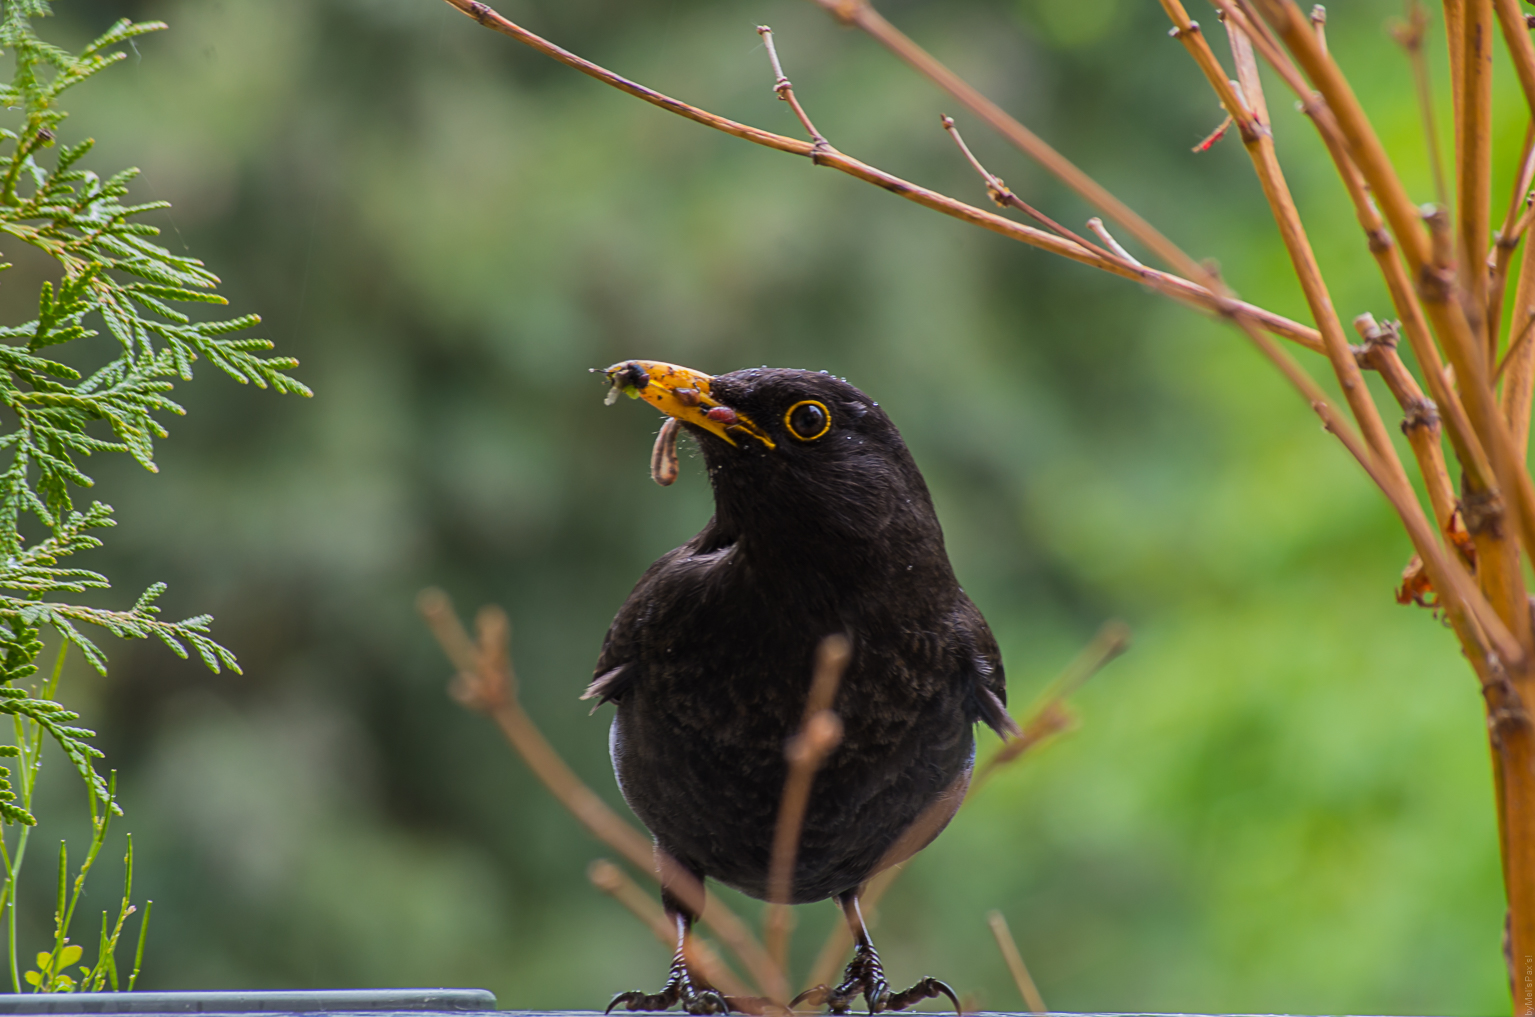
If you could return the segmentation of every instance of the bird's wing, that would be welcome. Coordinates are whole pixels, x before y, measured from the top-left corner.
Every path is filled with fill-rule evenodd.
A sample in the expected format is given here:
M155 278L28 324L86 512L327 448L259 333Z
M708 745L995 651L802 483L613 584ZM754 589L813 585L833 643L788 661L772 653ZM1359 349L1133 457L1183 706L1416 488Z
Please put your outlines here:
M1019 726L1006 709L1006 686L1004 669L999 647L985 619L969 598L962 596L956 619L957 626L968 638L971 666L974 679L974 717L984 722L1003 738L1016 737L1022 733Z
M581 700L596 699L593 709L608 702L620 699L639 677L640 669L634 662L639 653L642 633L651 613L655 588L662 583L664 573L673 560L688 553L688 546L683 546L661 557L642 576L613 620L606 635L594 672L594 678L581 696Z

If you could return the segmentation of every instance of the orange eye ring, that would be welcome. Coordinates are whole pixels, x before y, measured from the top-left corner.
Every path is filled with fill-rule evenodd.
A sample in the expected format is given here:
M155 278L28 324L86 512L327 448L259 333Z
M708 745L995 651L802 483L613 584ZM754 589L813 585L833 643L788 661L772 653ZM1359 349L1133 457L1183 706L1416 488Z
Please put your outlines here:
M784 425L789 434L798 440L807 442L816 440L824 436L831 429L831 417L826 405L816 400L803 400L790 406L786 411L783 418ZM807 407L812 408L814 412L800 416L810 418L800 423L810 425L816 415L820 416L819 429L812 434L802 433L795 425L793 419L796 413Z

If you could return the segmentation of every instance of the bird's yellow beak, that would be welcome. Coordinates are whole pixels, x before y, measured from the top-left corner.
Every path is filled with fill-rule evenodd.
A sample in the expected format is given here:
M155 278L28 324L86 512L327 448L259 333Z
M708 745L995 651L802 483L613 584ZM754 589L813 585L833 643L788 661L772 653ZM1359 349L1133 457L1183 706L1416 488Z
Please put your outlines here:
M733 445L737 444L734 436L746 434L760 441L770 449L777 448L772 439L746 416L714 399L711 395L712 376L668 363L638 360L629 360L613 365L604 371L611 385L608 402L614 401L620 392L646 401L669 416L709 431Z

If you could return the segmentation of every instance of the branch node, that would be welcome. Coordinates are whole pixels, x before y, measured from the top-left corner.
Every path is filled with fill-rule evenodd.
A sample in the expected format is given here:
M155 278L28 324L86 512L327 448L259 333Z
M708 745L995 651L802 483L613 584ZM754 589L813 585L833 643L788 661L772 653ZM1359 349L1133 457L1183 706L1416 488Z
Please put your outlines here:
M484 25L491 10L487 4L475 0L469 4L470 12L477 22Z
M1395 349L1398 345L1400 337L1400 322L1390 321L1383 324L1378 323L1372 314L1367 312L1359 315L1353 320L1353 324L1363 340L1363 349L1368 350L1380 346Z
M1419 282L1419 294L1425 302L1440 304L1448 303L1455 284L1455 278L1453 269L1442 268L1432 264L1424 263Z
M1199 34L1201 30L1198 22L1190 20L1187 30L1176 26L1169 29L1168 36L1174 39L1181 39L1185 33L1192 35Z
M1487 704L1487 719L1490 740L1496 749L1501 752L1504 744L1504 734L1518 728L1528 728L1531 724L1531 719L1517 690L1510 679L1502 662L1493 654L1488 654L1486 664L1489 677L1482 685L1482 691Z
M1466 491L1461 498L1462 514L1467 531L1474 536L1484 536L1495 540L1502 538L1505 509L1501 494L1495 489Z
M1410 435L1412 431L1419 429L1433 429L1439 427L1440 419L1436 404L1426 397L1410 401L1403 406L1403 419L1400 426L1404 435Z

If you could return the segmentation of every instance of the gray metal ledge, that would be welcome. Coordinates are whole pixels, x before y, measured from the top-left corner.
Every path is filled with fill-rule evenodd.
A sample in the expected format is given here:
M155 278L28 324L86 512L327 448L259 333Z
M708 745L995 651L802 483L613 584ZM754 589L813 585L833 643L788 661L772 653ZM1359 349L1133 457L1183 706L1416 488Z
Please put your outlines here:
M0 994L0 1015L131 1014L355 1013L408 1012L466 1013L496 1010L496 996L485 989L432 989L311 990L267 991L116 992Z

